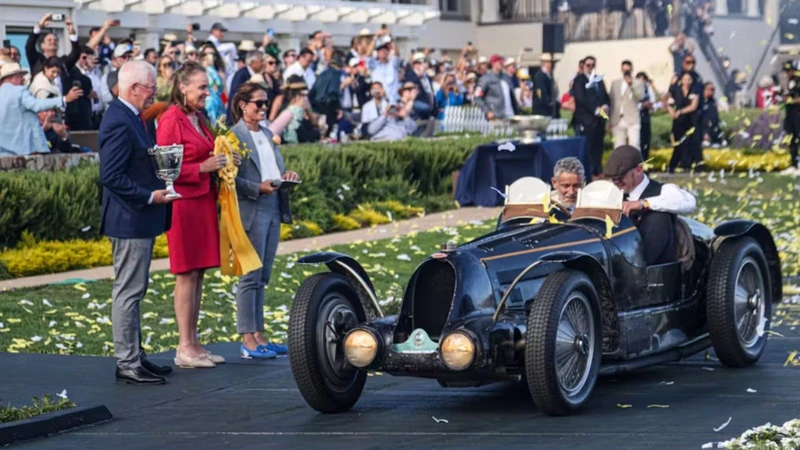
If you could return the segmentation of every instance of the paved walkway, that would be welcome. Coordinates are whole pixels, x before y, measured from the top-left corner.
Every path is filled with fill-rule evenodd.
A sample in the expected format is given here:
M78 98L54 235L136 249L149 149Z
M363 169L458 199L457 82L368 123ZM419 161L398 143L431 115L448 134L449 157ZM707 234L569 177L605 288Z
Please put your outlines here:
M482 221L488 219L498 217L501 208L480 208L468 207L455 210L430 214L423 217L369 228L330 234L309 238L292 240L280 243L277 254L288 254L326 248L330 246L350 243L358 241L371 241L395 237L417 231L424 231L437 226L459 226L474 220ZM70 283L113 278L113 266L108 266L89 269L0 281L0 291L14 289L60 283ZM170 269L168 259L153 260L150 271L161 271Z

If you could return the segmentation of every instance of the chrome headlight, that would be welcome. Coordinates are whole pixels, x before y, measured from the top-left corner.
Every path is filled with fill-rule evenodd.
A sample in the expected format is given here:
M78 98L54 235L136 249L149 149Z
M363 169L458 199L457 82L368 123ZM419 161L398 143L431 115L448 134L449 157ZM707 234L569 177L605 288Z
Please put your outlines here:
M454 332L447 335L442 342L441 347L441 353L444 361L447 367L453 370L459 371L468 368L474 360L476 351L475 345L472 339L466 334L462 332Z
M370 332L362 329L357 329L350 332L346 337L344 343L344 349L345 355L349 363L356 367L362 368L368 366L376 357L378 349L378 342L374 335Z

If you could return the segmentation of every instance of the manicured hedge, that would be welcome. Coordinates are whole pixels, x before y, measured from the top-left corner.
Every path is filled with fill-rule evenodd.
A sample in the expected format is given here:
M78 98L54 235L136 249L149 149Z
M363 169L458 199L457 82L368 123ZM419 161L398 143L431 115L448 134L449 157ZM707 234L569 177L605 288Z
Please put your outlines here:
M299 173L304 181L292 195L292 206L296 221L311 221L326 232L338 229L333 220L335 214L348 215L361 204L390 200L432 212L455 207L452 195L452 173L458 170L476 146L490 139L482 137L469 138L457 137L430 141L414 140L382 144L356 143L338 147L318 145L284 146L282 150L288 168ZM56 172L0 172L0 248L15 247L26 230L35 241L47 241L98 238L101 200L98 167L95 163L64 171Z

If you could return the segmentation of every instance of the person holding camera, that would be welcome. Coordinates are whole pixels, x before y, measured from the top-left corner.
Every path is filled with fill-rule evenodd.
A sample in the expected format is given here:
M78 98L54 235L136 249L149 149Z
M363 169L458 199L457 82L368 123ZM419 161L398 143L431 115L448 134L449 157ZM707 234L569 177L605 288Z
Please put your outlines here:
M641 150L640 136L641 126L641 117L639 105L645 98L645 85L633 76L633 64L626 59L621 66L623 77L612 82L610 91L611 110L610 119L614 148L624 145L629 145Z
M365 104L362 113L362 126L364 134L368 136L371 141L389 141L402 140L414 132L418 126L411 117L413 111L414 99L417 95L416 86L410 82L406 82L400 90L399 95L401 96L400 105L391 104L387 98L384 88L380 82L373 82L370 89L373 98Z
M71 89L70 78L70 71L77 63L80 58L82 48L78 43L78 34L73 22L62 14L47 14L42 17L29 36L25 48L27 60L34 76L44 69L44 63L48 58L57 57L61 62L59 77L55 81L62 95L66 95ZM55 31L42 32L53 22L61 22L65 23L71 44L71 52L67 55L58 57L59 42ZM89 39L86 46L93 48L99 44L106 32L112 25L114 21L110 19L105 21L103 27Z
M445 76L441 89L436 94L436 104L440 106L438 117L439 120L444 120L444 110L449 106L463 106L465 100L464 93L460 90L455 78L454 74L450 73Z

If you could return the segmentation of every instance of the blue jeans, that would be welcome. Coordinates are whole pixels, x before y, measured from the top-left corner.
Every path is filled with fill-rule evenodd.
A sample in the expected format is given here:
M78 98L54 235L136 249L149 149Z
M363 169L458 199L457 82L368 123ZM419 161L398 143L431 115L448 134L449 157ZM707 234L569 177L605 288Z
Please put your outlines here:
M237 313L237 334L264 332L264 305L265 291L270 279L280 237L280 216L277 193L259 197L258 208L254 222L247 234L254 248L259 255L263 265L260 269L255 270L241 277L236 295Z

